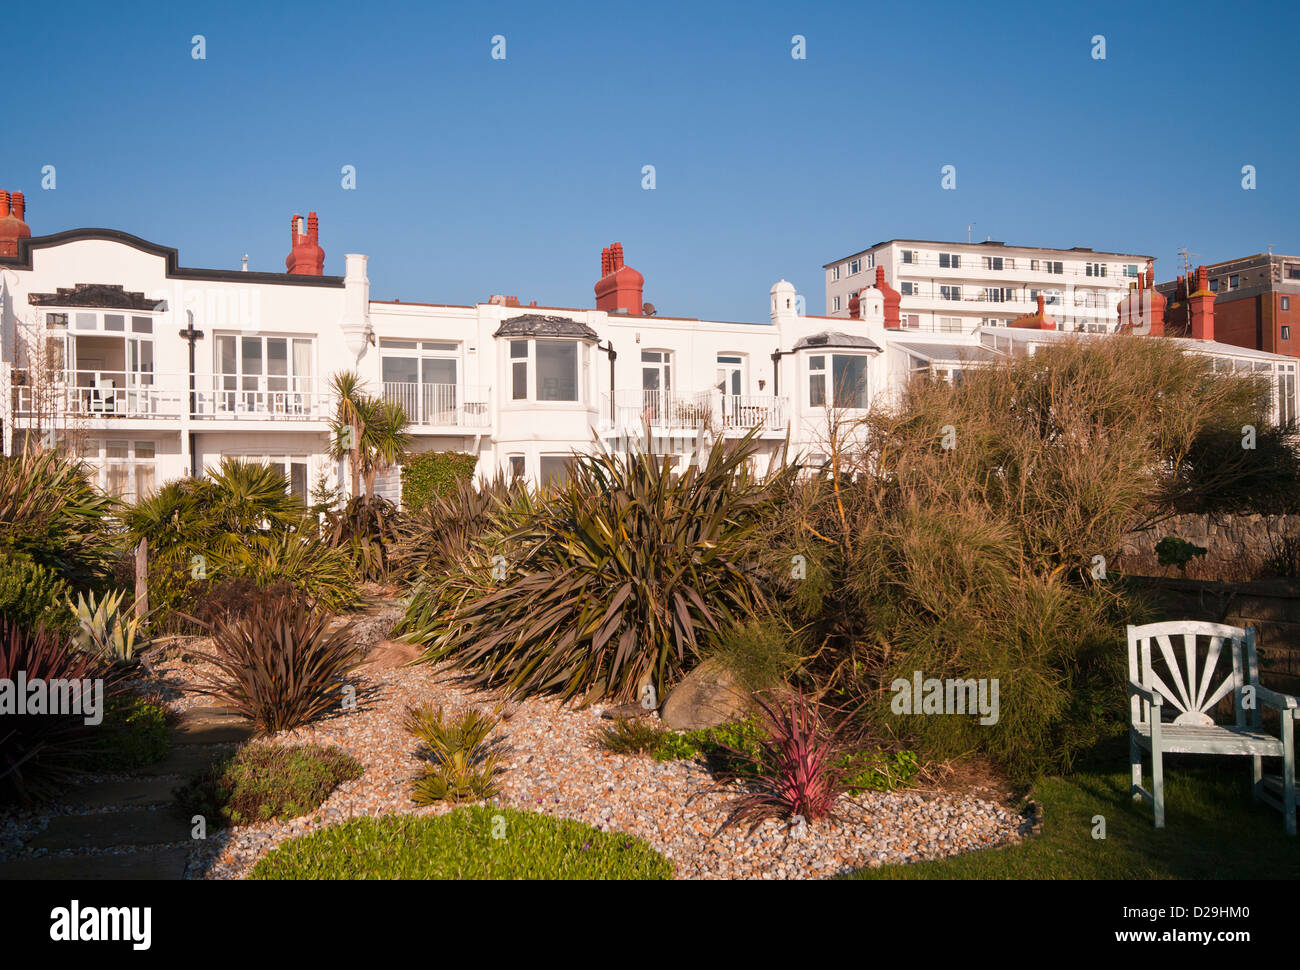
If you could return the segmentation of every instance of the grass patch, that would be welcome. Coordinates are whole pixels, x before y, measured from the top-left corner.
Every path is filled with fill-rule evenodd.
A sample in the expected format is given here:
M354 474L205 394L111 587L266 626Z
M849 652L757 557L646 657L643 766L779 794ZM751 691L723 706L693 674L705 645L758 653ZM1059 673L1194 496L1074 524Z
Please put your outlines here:
M393 816L361 818L285 842L258 861L249 879L670 879L673 865L643 841L627 834L600 831L583 823L493 806L468 806L441 816Z
M286 820L304 815L318 807L340 783L360 776L364 772L360 763L339 748L313 745L286 747L255 745L242 748L234 756L220 761L176 791L177 801L186 817L196 814L204 815L211 825L245 825L273 819Z
M1279 812L1250 800L1249 770L1245 758L1230 766L1185 765L1166 759L1166 829L1155 830L1150 805L1131 801L1129 773L1085 773L1044 779L1035 785L1031 797L1043 805L1043 832L1018 845L938 860L860 870L849 877L867 879L1127 879L1293 879L1300 866L1300 840L1285 834ZM1105 816L1106 839L1093 839L1093 817Z

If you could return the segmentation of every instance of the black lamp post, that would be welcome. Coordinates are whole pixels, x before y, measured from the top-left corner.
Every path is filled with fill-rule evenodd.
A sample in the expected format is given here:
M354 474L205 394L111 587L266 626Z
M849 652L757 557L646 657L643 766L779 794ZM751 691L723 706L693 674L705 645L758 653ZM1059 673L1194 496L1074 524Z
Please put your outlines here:
M204 335L202 331L195 329L193 325L193 312L187 309L187 328L180 331L180 336L189 342L189 413L191 420L195 415L197 410L196 393L196 341L202 339ZM197 478L197 456L195 452L195 437L192 430L189 434L190 442L191 464L190 475Z

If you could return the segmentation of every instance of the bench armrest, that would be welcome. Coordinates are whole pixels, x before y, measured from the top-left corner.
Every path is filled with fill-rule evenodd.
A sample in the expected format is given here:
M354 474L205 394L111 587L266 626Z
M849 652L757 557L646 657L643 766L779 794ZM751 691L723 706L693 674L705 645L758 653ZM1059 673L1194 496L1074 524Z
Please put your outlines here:
M1158 707L1162 705L1163 699L1159 693L1153 689L1146 688L1132 681L1128 681L1128 694L1131 698L1135 694L1142 697L1151 704Z
M1261 703L1279 711L1285 711L1300 708L1300 698L1275 691L1257 684L1254 685L1256 696Z

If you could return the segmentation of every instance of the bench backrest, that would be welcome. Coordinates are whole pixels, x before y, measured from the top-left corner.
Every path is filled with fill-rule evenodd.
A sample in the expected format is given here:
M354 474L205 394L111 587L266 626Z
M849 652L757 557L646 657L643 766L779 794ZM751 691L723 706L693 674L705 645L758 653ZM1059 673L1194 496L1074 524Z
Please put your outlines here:
M1129 676L1131 680L1147 689L1156 691L1179 712L1175 719L1178 724L1211 724L1213 720L1209 713L1220 700L1232 694L1236 724L1247 725L1247 712L1240 701L1243 686L1259 684L1254 629L1200 621L1173 621L1128 627ZM1149 717L1149 705L1136 696L1132 698L1133 723L1145 723ZM1258 703L1250 706L1250 724L1256 727L1259 722ZM1225 652L1231 656L1231 668L1220 662Z

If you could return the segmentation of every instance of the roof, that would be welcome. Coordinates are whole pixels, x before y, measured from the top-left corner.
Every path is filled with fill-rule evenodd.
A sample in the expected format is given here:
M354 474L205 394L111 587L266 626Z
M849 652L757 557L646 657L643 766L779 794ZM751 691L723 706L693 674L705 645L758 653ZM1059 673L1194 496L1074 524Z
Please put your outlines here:
M983 345L963 345L940 343L918 343L898 342L893 345L901 348L914 355L933 362L974 361L984 361L1000 359L1006 356Z
M878 242L867 248L822 265L824 269L828 269L836 264L855 257L863 255L881 247L894 243L905 243L932 246L955 247L987 247L993 249L1008 249L1047 252L1074 253L1121 257L1142 260L1154 260L1154 256L1092 249L1087 247L1043 247L1013 244L991 240L965 243L953 241L910 239L900 239L896 238Z
M826 331L801 338L794 344L793 350L824 347L833 348L857 348L880 351L881 347L871 340L864 336L832 331Z
M599 338L595 331L578 321L565 317L536 314L526 314L504 320L493 336L502 337L540 336L545 337L570 337L596 342Z
M55 293L34 293L29 295L28 302L33 306L76 307L151 311L166 309L165 301L148 298L141 292L125 290L123 286L115 284L93 284L79 283L70 288L59 287Z
M265 283L300 286L344 287L344 278L339 276L323 276L232 270L217 270L180 267L178 259L178 251L117 230L98 228L82 228L44 236L23 238L17 240L17 255L13 257L0 257L0 267L27 270L32 269L32 251L79 241L96 240L115 242L164 259L167 278L247 283Z

